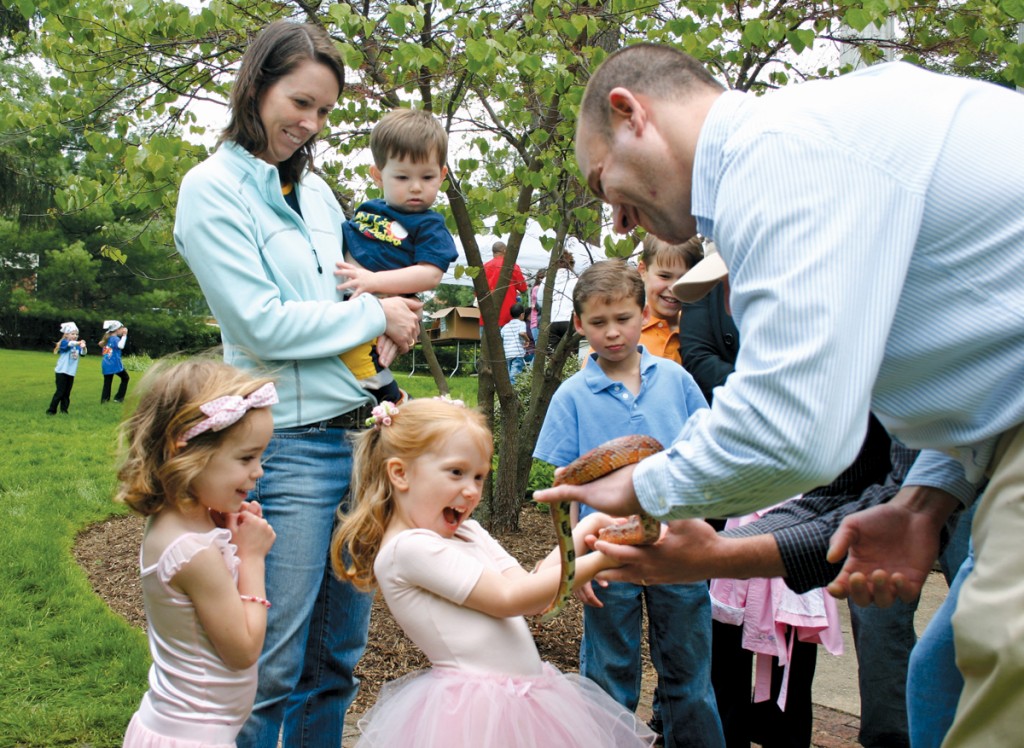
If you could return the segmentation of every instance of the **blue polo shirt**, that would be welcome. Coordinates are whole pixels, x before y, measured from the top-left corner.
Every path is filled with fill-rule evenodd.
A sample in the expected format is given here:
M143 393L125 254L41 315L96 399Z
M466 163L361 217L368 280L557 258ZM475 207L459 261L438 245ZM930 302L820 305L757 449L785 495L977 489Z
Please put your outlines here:
M560 385L554 394L545 417L533 455L533 457L561 468L588 451L614 438L635 434L644 434L657 439L666 447L673 443L689 416L708 405L693 377L678 363L653 355L641 345L637 347L641 354L640 369L642 382L637 396L621 383L610 379L596 362L596 354L591 353L589 364ZM581 505L581 518L593 511L589 506Z

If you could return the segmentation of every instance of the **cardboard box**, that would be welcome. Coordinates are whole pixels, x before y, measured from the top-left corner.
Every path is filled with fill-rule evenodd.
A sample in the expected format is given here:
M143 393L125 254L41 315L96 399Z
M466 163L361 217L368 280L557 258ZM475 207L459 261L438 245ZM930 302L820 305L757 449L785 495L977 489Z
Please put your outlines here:
M433 321L428 330L430 340L469 340L476 341L480 339L480 310L476 307L451 307L436 311L430 315Z

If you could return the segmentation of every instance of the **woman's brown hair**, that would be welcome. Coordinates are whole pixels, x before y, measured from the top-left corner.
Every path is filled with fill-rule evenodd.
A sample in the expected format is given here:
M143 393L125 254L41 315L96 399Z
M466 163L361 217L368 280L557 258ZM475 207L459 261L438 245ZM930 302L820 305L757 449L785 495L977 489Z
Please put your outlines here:
M305 61L313 61L328 67L336 77L340 92L344 85L344 66L340 54L326 31L319 26L277 20L258 34L242 57L241 65L231 90L230 99L231 114L229 122L221 134L217 144L231 140L255 155L264 152L268 145L267 135L259 114L259 106L265 91ZM316 136L313 136L288 159L278 165L282 184L295 183L306 170L311 168Z

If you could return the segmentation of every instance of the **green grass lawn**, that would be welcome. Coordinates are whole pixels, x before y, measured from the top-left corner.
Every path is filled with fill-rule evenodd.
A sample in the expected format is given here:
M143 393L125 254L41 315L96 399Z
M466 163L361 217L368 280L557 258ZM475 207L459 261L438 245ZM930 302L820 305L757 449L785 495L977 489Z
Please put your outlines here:
M71 554L76 534L91 524L127 510L112 503L116 457L116 430L125 407L131 408L140 373L133 372L126 405L99 403L102 381L99 356L92 353L81 360L71 399L70 415L49 416L45 413L54 389L55 356L46 353L0 350L0 371L4 371L0 415L0 748L11 746L120 746L124 730L146 687L149 658L145 635L109 610L95 594ZM420 376L411 378L398 373L399 384L417 398L437 394L433 380ZM451 379L452 396L476 403L476 380L468 377Z

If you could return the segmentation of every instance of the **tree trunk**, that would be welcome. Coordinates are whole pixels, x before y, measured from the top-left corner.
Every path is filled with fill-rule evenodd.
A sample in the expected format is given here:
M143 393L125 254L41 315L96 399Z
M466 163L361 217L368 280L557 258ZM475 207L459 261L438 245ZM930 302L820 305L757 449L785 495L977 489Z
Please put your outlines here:
M419 336L422 352L427 362L428 367L441 395L446 395L450 392L445 375L438 361L428 334L427 329L421 329Z

